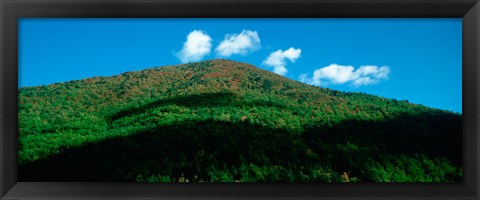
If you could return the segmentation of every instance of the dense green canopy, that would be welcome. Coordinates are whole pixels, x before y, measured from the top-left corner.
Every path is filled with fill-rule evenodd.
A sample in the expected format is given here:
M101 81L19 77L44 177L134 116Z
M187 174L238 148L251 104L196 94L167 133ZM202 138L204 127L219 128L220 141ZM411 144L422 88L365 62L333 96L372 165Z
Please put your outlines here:
M248 64L225 60L213 60L195 63L155 68L134 72L128 72L112 77L98 77L37 87L19 88L19 181L137 181L141 182L200 181L256 182L271 181L368 182L435 182L462 181L461 163L462 115L414 104L362 93L343 92L307 85L257 68Z

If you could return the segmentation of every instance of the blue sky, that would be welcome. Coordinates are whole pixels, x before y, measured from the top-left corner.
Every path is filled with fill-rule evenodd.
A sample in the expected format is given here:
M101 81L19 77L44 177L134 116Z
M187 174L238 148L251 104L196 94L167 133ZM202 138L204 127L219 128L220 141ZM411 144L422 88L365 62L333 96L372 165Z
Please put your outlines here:
M435 19L19 19L19 87L44 85L96 76L112 76L123 72L140 70L148 68L219 58L235 60L250 63L256 66L304 83L345 91L362 92L411 102L457 112L462 112L462 83L461 18L447 19Z

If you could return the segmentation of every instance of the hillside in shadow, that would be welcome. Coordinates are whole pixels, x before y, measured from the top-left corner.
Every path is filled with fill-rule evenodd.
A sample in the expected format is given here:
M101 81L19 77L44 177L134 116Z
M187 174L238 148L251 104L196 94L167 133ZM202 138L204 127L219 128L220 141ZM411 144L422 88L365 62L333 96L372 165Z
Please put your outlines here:
M226 60L211 60L172 66L167 66L123 73L113 77L96 77L43 86L19 88L19 132L18 147L19 177L21 181L125 181L148 182L262 182L266 181L287 182L456 182L462 179L461 160L462 118L461 114L410 103L405 100L390 99L364 93L344 92L308 85L244 63Z
M329 125L304 126L301 132L283 128L275 128L252 124L247 121L228 122L213 120L183 120L176 123L145 130L128 136L114 137L72 148L65 149L59 154L19 166L19 181L137 181L148 182L171 181L243 181L247 182L270 181L410 181L458 181L462 179L457 166L461 166L461 139L458 135L461 128L461 119L444 114L425 113L416 115L402 114L398 117L380 121L366 120L345 120ZM113 120L142 113L161 105L172 104L190 107L203 106L215 107L236 104L233 100L237 97L231 93L215 93L209 95L194 95L158 101L135 109L122 111L112 117ZM283 106L267 103L270 106ZM260 105L262 101L254 103Z

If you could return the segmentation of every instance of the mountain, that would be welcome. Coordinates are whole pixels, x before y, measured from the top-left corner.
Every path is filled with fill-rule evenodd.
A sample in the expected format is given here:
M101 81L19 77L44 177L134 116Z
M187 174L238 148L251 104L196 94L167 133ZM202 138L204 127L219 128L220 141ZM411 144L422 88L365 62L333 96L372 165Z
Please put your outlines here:
M123 181L156 182L209 181L244 182L282 181L317 182L445 182L462 181L461 160L462 118L460 114L363 93L342 92L304 84L255 67L249 64L226 60L211 60L195 63L160 67L125 73L111 77L97 77L42 86L20 88L18 109L19 121L19 181Z

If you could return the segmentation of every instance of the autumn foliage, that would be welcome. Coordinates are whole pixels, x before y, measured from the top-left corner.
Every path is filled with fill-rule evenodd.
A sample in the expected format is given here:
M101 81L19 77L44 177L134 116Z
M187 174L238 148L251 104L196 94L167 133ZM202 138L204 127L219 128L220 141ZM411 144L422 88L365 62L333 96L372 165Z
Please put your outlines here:
M461 147L462 119L461 114L430 108L424 106L362 93L343 92L303 84L255 67L249 64L225 60L212 60L195 63L154 68L133 72L128 72L112 77L98 77L43 86L20 88L18 101L19 129L19 149L18 154L20 181L127 181L150 182L356 182L444 182L461 181L462 175Z

